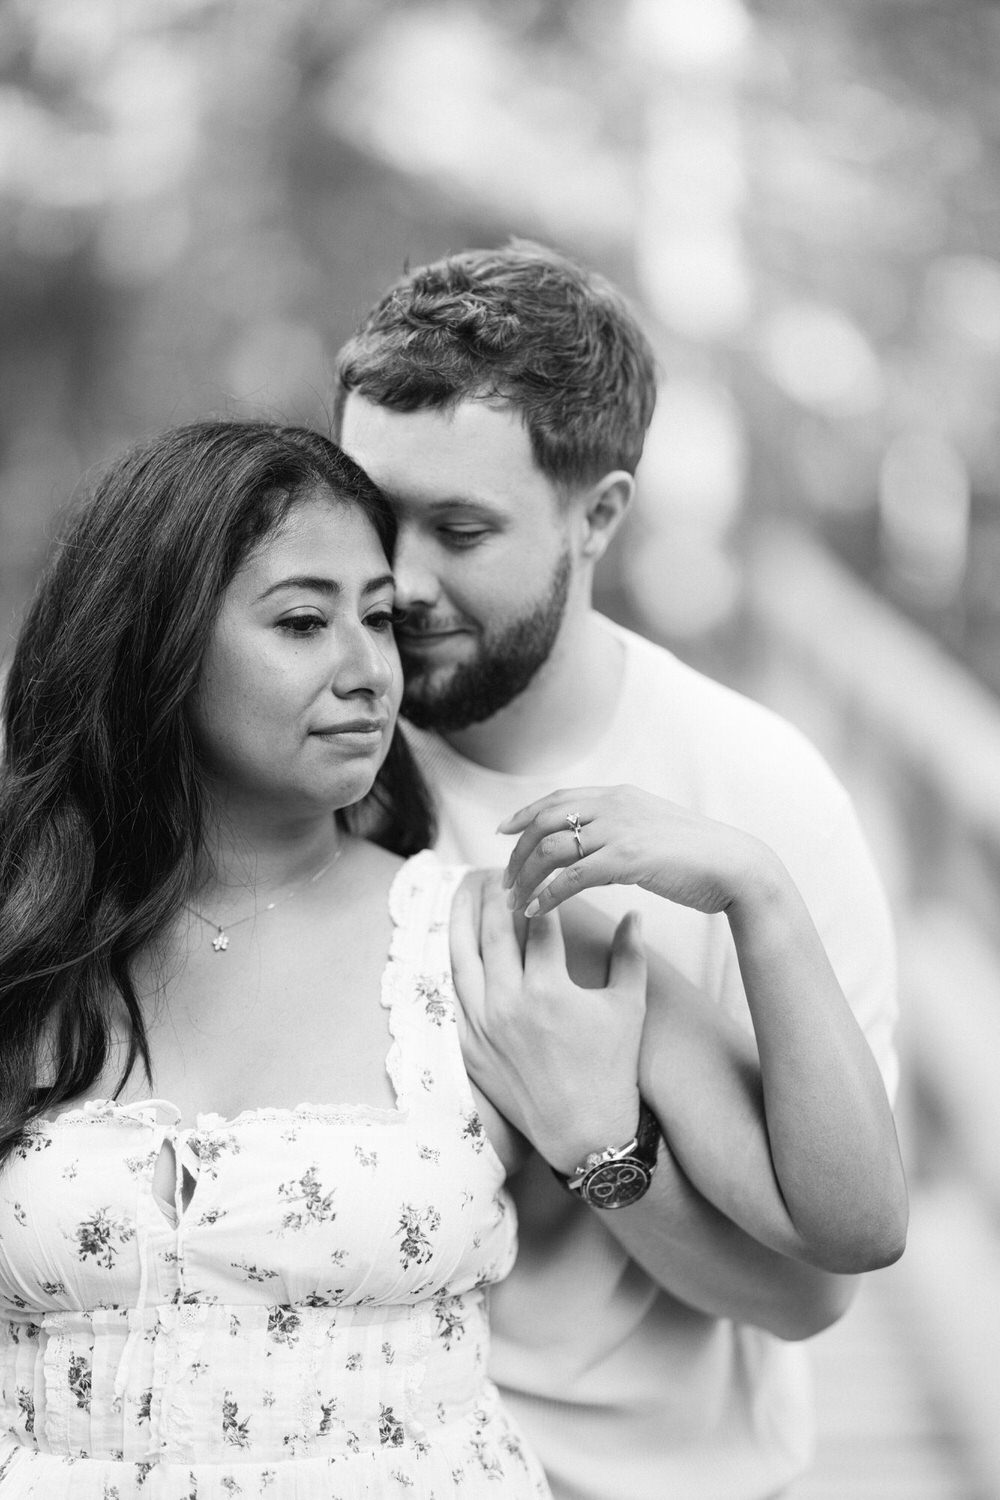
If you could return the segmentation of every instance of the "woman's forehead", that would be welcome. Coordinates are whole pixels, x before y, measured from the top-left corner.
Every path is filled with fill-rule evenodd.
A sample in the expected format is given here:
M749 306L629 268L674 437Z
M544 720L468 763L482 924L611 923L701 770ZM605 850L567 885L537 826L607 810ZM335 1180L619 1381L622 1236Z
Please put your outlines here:
M389 571L385 551L372 520L361 507L332 493L314 495L291 506L277 527L265 536L246 559L233 581L242 580L250 589L282 575L321 574L334 580L354 582L368 574L384 574Z

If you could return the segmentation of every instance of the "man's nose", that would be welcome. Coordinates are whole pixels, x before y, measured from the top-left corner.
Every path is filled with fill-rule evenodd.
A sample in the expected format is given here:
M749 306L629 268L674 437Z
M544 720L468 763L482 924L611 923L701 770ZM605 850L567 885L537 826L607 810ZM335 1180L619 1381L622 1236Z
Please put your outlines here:
M428 548L409 528L401 527L398 535L393 557L393 569L397 607L402 610L427 609L435 606L440 594L440 583L432 566Z

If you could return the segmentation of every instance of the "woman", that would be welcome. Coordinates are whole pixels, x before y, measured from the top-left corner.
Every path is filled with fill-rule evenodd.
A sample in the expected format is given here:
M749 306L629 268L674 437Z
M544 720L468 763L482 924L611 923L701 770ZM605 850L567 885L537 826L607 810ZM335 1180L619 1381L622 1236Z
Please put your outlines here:
M367 477L323 438L295 430L207 423L168 434L120 460L64 536L25 623L7 686L7 763L0 800L3 1170L0 1180L0 1289L6 1442L0 1448L2 1496L311 1499L368 1495L546 1494L544 1480L484 1379L484 1289L510 1266L515 1232L502 1190L512 1136L466 1080L451 1012L446 912L456 878L422 850L431 836L427 803L394 726L402 682L392 634L391 516Z
M635 1115L645 997L643 961L631 921L618 930L607 983L581 992L568 982L555 918L536 916L526 962L491 889L483 908L502 941L475 948L473 920L460 904L455 953L467 979L459 1015L481 1093L462 1068L448 944L448 917L461 875L430 855L428 805L394 726L401 682L392 634L392 519L377 489L328 441L299 429L208 422L165 434L117 463L64 535L22 630L6 693L7 760L0 785L0 1144L0 1348L6 1441L0 1439L0 1495L58 1500L211 1500L236 1495L302 1500L369 1495L545 1495L544 1480L485 1378L484 1290L510 1268L515 1234L502 1183L519 1158L520 1139L489 1101L502 1077L482 1048L485 992L613 1015L616 1067L603 1055L557 1139L549 1120L517 1119L551 1163L568 1173L577 1147ZM883 1104L848 1039L819 1072L822 1098L801 1115L797 1051L818 1038L791 1030L792 1044L768 1059L765 1083L780 1169L808 1203L824 1197L807 1170L839 1100L865 1100L869 1124L842 1151L845 1199L862 1203L894 1186ZM544 809L528 810L512 870L521 907L552 866ZM721 1052L699 1083L722 1122L743 1129ZM593 791L581 815L609 849L630 812ZM783 1024L784 987L755 984L754 1017L765 1039ZM709 1195L719 1165L693 1141L684 1146ZM690 899L661 849L657 890L672 900ZM762 947L752 931L739 937L750 968ZM606 878L638 878L613 857Z

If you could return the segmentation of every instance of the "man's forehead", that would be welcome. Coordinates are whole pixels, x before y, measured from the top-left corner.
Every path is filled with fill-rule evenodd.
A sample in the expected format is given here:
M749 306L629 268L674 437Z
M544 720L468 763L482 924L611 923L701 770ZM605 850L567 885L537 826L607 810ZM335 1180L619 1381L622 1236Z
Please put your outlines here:
M440 442L460 442L466 435L490 433L496 440L523 441L531 447L525 415L509 402L487 394L467 396L443 405L426 405L410 410L404 410L370 400L358 391L350 391L345 399L341 421L341 440L346 449L350 438L360 439L366 435L417 430L437 432Z
M393 499L426 507L464 504L503 505L526 490L542 493L550 486L536 466L529 438L519 414L511 408L469 399L449 408L423 408L407 413L373 403L352 392L344 406L341 445Z

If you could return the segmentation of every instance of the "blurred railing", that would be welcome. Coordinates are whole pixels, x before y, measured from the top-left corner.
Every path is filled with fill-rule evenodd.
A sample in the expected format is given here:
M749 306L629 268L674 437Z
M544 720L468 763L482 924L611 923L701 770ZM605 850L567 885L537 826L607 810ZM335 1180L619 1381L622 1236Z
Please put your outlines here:
M985 1495L1000 1497L1000 1088L1000 704L932 641L870 592L804 533L783 526L763 531L751 547L747 576L748 648L739 685L798 724L828 757L853 794L889 889L900 936L903 1078L899 1128L911 1182L912 1216L908 1249L893 1276L916 1356L924 1361L930 1386L964 1437Z

